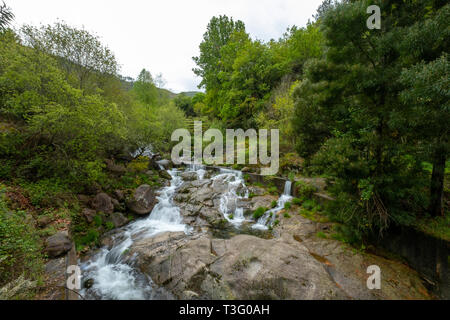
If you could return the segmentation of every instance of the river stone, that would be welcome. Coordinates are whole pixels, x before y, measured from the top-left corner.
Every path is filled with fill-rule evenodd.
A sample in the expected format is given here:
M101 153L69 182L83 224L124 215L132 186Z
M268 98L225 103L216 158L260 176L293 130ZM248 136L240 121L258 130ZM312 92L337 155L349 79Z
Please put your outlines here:
M180 177L185 181L193 181L198 179L198 176L196 172L184 172L180 174Z
M141 215L145 215L150 213L155 205L157 201L154 193L152 189L149 185L140 185L135 191L132 199L127 202L127 206L129 210L136 214Z
M123 214L118 212L114 212L114 213L110 215L110 218L115 227L118 228L123 226L129 222L128 218L126 218Z
M114 209L114 204L113 206L112 200L107 194L103 193L100 193L96 195L96 196L92 201L92 207L98 212L102 212L108 214L109 214L113 213Z
M161 160L160 160L156 162L158 165L162 166L165 170L169 170L173 168L173 164L172 161L165 159Z
M72 246L72 243L68 235L67 231L61 231L50 237L46 239L46 246L45 251L48 255L49 257L54 258L55 258L62 255L71 250Z
M161 170L158 172L160 177L167 180L171 180L172 178L172 176L165 170Z

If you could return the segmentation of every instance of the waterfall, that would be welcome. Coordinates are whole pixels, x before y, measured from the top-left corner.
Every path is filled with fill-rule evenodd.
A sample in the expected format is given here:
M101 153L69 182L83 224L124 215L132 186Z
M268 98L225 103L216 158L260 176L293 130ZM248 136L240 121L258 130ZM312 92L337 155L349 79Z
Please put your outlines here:
M288 179L285 183L284 191L283 194L286 195L291 196L291 190L292 182L289 180Z
M283 193L277 201L277 205L273 208L269 210L261 217L258 220L252 227L253 229L262 230L267 230L269 226L272 226L276 219L277 213L284 209L285 203L292 200L291 192L292 182L287 180L285 184Z
M242 172L234 170L221 168L219 174L212 178L213 181L221 181L227 184L227 191L222 194L220 200L220 210L226 220L238 228L245 220L243 208L238 208L238 203L239 199L248 198L249 195ZM232 215L232 218L229 216Z
M113 240L113 245L111 249L102 248L91 260L85 263L81 264L84 279L93 279L95 284L89 289L83 289L81 294L89 298L101 297L107 299L153 299L157 291L152 287L152 281L131 266L129 261L125 261L124 254L130 247L135 240L154 236L157 234L168 231L174 232L179 231L183 231L189 233L190 229L182 223L182 219L179 208L173 204L172 200L176 189L182 184L182 180L178 175L178 171L174 169L168 171L172 178L169 186L163 188L157 198L158 202L148 217L136 221L123 228Z

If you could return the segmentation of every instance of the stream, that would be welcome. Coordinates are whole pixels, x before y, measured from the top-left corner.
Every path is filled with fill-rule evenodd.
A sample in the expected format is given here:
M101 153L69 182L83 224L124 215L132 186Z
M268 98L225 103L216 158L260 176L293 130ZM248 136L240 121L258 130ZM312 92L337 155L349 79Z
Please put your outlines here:
M183 232L187 235L193 232L192 228L183 223L183 219L180 213L180 209L174 204L173 199L176 189L184 183L180 175L181 171L177 169L167 170L172 178L169 185L159 190L157 198L158 202L153 209L149 216L137 220L117 230L112 240L112 245L110 249L103 247L87 261L80 264L82 272L82 283L92 280L92 287L81 289L80 294L86 299L131 300L139 300L174 299L172 295L162 288L154 285L151 278L137 270L134 266L134 258L124 254L136 240L149 238L164 232ZM283 209L286 202L291 200L291 182L286 182L284 194L279 198L276 207L267 211L257 222L245 217L243 208L238 207L239 199L249 198L249 192L245 184L242 172L228 169L221 169L218 173L209 179L214 183L226 183L226 190L220 197L220 211L224 217L233 227L238 228L245 222L252 223L252 229L266 230L274 223L276 214ZM190 165L185 170L189 172L196 172L198 179L203 179L207 172L202 165Z

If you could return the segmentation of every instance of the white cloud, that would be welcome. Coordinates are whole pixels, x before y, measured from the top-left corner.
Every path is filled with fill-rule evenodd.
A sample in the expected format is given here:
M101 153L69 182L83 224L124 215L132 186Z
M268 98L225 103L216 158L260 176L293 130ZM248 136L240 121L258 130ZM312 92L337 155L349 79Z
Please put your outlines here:
M314 13L322 0L303 1L297 0L198 0L194 1L178 0L139 1L135 0L122 1L114 0L79 0L75 1L49 0L5 0L16 16L15 25L28 24L51 24L59 19L77 27L84 26L87 30L96 32L113 51L122 67L122 75L136 77L142 68L150 70L153 74L162 73L167 82L166 87L178 92L183 91L197 90L197 85L200 81L191 70L195 66L191 57L198 55L198 47L210 18L215 15L224 14L245 22L247 30L253 38L268 40L280 37L287 27L293 25L304 26Z

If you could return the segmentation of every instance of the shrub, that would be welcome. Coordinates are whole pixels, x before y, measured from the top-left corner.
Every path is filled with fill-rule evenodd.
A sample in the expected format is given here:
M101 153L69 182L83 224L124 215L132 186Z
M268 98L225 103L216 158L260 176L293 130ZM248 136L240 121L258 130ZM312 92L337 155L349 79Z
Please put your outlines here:
M277 205L277 201L273 200L271 203L271 207L272 209L276 207Z
M292 204L296 205L300 205L302 204L302 200L298 198L293 198L292 203Z
M291 209L291 202L286 202L284 205L284 209L288 210Z
M6 188L0 184L0 287L9 282L24 274L26 278L34 280L39 279L43 269L43 258L41 252L41 248L38 233L34 226L28 222L25 211L9 211L4 198Z
M302 181L298 181L296 182L297 194L301 197L299 198L304 198L308 199L312 198L313 194L317 191L315 187L306 183Z
M323 232L319 231L321 232L317 232L316 236L319 238L326 239L327 237L327 235Z
M256 221L257 220L262 217L267 210L269 209L266 208L260 207L256 209L253 213L253 217Z
M315 201L313 200L307 200L303 202L302 207L307 210L313 210L316 206L317 205Z
M272 186L268 188L268 192L271 194L278 194L278 188L276 186Z

